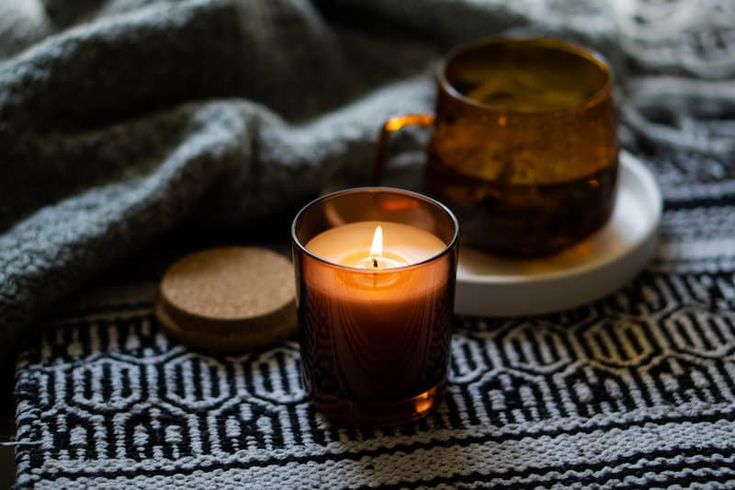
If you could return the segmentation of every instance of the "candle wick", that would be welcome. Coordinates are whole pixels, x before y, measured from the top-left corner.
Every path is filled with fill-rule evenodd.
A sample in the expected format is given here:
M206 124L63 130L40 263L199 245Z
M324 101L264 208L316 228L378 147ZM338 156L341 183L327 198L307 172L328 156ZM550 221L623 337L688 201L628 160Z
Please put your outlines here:
M373 266L374 268L378 268L379 266L378 262L376 258L371 259L373 260Z

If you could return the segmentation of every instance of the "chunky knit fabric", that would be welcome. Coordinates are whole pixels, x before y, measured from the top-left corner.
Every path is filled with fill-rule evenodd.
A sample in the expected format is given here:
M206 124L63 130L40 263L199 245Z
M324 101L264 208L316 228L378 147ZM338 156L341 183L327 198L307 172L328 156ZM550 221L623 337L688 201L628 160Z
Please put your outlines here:
M18 367L18 480L20 487L329 487L394 486L455 487L735 485L735 212L735 8L729 0L629 1L323 0L319 1L157 0L10 0L0 5L0 359L12 359L21 340L29 345ZM333 428L307 407L298 375L298 353L294 341L260 353L220 359L185 350L160 333L150 311L151 290L83 291L83 285L116 264L173 232L188 238L224 234L242 243L255 239L249 230L271 225L325 187L365 182L379 123L390 114L431 109L433 96L430 66L439 53L460 42L499 33L552 35L581 42L603 52L616 69L622 145L656 171L666 199L660 248L652 265L627 288L595 304L554 316L503 320L463 319L454 339L451 392L438 412L422 422L388 430L358 431ZM398 141L398 150L416 147L411 137ZM40 339L29 327L39 324L46 327Z

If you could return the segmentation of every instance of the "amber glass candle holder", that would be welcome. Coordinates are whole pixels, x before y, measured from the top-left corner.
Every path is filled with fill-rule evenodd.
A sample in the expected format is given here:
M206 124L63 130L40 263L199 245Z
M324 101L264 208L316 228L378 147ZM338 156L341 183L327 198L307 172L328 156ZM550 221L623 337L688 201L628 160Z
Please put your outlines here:
M447 204L460 217L463 243L499 255L524 257L549 255L582 240L603 226L611 215L614 205L618 150L610 68L598 55L576 45L553 39L492 38L461 47L449 53L438 72L436 114L413 114L393 117L385 123L380 137L373 181L380 181L390 134L410 124L434 128L427 150L428 158L424 187L427 193Z
M292 225L293 253L296 277L302 377L313 406L334 422L354 426L383 426L400 424L422 417L430 411L444 393L450 352L459 228L456 218L444 205L423 195L404 190L375 187L341 191L324 196L309 204L298 213ZM378 224L384 238L381 253L372 256Z

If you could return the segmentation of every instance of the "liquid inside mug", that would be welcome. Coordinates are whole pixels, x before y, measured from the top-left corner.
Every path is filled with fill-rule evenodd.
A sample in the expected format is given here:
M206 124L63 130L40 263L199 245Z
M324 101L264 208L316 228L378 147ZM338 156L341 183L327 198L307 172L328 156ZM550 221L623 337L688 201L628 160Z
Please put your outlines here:
M380 180L391 134L408 125L432 126L424 184L426 192L449 206L459 217L463 230L463 243L496 254L521 257L550 255L592 234L608 221L614 206L617 169L616 119L612 97L612 76L608 65L598 56L580 47L559 40L493 38L459 48L448 55L437 75L438 93L435 114L410 114L391 118L383 125L373 175L375 183Z

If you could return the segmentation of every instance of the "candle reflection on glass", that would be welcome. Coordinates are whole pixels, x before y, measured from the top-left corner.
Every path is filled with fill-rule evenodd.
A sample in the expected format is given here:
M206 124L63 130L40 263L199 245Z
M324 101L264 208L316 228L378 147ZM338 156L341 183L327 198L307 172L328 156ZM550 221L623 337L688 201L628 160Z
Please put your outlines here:
M294 257L296 266L303 379L313 405L333 420L353 425L390 425L424 416L441 395L445 384L451 334L458 229L456 220L442 204L415 193L383 188L368 188L339 192L322 198L304 208L294 222Z

